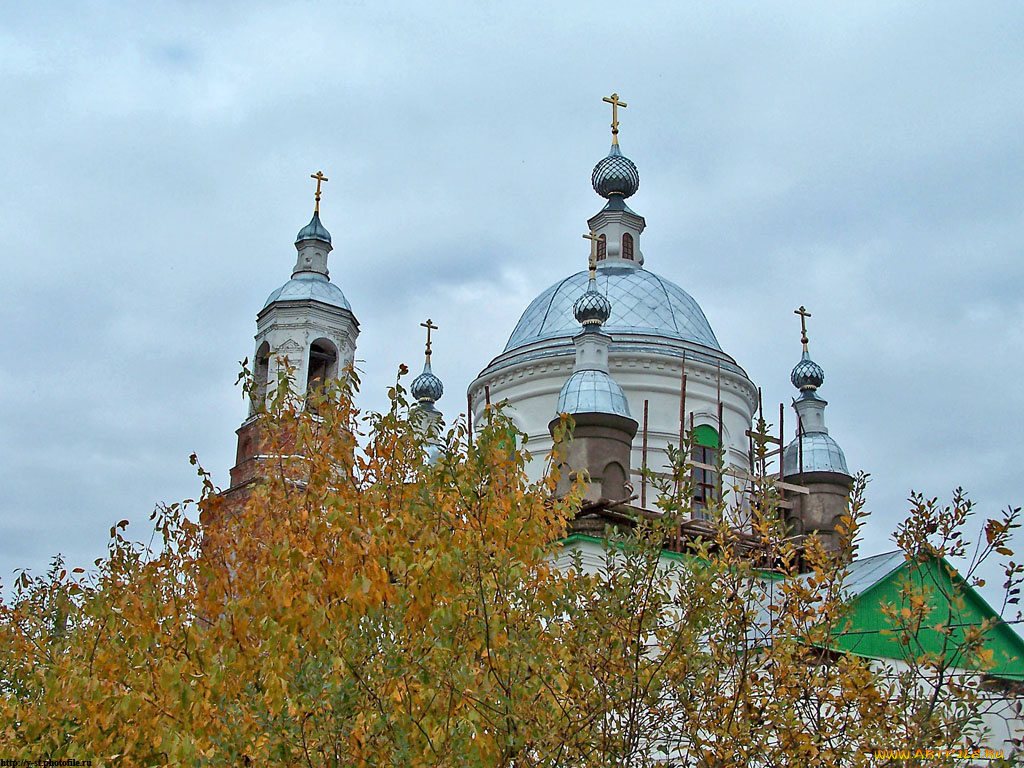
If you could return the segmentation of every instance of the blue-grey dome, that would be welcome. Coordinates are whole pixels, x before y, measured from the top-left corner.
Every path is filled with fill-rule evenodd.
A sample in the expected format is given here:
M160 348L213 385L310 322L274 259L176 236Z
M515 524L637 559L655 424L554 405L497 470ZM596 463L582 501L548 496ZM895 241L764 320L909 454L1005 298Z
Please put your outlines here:
M587 369L575 371L567 380L560 390L556 412L573 414L588 413L608 413L630 418L627 400L620 386L606 372Z
M805 350L800 361L793 369L791 373L791 381L794 386L802 391L807 390L815 390L821 386L824 380L824 372L822 368L810 358L809 353Z
M596 281L588 284L588 290L576 300L573 306L573 314L577 321L585 327L589 325L601 325L607 321L611 313L611 303L603 294L596 290Z
M321 222L319 216L318 212L314 212L313 216L310 222L298 232L295 243L305 240L313 239L322 241L331 244L331 235Z
M410 387L410 392L415 399L422 402L424 401L432 403L437 401L443 394L444 389L441 380L432 373L430 362L426 362L422 373L417 376L413 381Z
M629 266L599 265L597 269L597 289L611 303L611 312L601 331L610 334L644 334L688 341L720 351L720 346L703 312L695 300L675 284L641 268ZM580 331L573 313L573 305L588 289L589 271L581 271L554 284L537 297L526 309L506 344L505 352L539 341L559 338L570 339Z
M592 184L595 191L601 196L607 199L615 195L627 198L633 195L639 187L639 176L637 168L633 161L622 155L618 144L613 144L608 155L595 165L592 175Z
M342 291L322 274L313 272L300 272L270 295L265 303L264 308L275 302L313 300L321 303L351 311L351 307Z
M783 476L789 476L804 472L815 472L824 471L850 475L844 453L834 439L824 432L812 432L796 438L786 447L783 458ZM800 460L802 440L802 467Z

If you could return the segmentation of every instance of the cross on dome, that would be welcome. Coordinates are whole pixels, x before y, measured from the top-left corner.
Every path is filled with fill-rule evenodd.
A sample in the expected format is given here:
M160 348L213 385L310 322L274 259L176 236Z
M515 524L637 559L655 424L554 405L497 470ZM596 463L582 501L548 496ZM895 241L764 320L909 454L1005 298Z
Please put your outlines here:
M604 97L603 101L612 105L612 119L611 126L613 138L613 144L618 144L618 123L617 111L619 107L626 108L627 104L619 100L617 93L613 93L610 97Z
M321 198L321 184L330 180L320 171L317 171L315 174L311 174L310 178L316 179L317 185L315 195L315 212L319 214L319 205Z
M438 326L434 325L429 317L425 323L421 323L420 326L426 328L427 332L425 352L427 361L429 362L431 354L431 330L438 330Z
M581 235L585 239L590 240L591 245L589 263L590 272L588 286L586 292L576 300L573 306L573 315L586 331L598 330L608 319L611 313L611 304L607 297L598 291L596 279L596 249L599 236L592 230L587 234Z
M618 107L626 107L625 103L619 100L617 93L613 93L611 97L604 97L603 101L612 105L612 120L611 124L613 139L609 154L595 165L592 175L592 184L595 191L604 198L609 199L614 195L623 200L631 196L637 191L639 184L639 175L634 163L622 154L618 142Z
M597 255L597 245L600 239L600 237L592 230L587 234L582 235L583 238L591 241L590 254L589 260L590 278L594 279L595 275Z
M423 371L413 380L410 386L410 392L417 401L421 407L433 408L433 404L442 396L444 389L441 380L432 372L431 363L431 331L439 329L429 318L419 326L426 328L427 336Z
M327 244L327 250L330 251L331 238L330 234L322 224L319 217L319 207L322 191L322 183L329 181L322 171L318 171L309 177L317 181L315 196L315 204L314 213L309 223L300 230L296 238L296 246L304 241L321 241ZM299 256L299 261L296 266L295 272L306 271L319 272L326 275L326 253L322 253L315 259L308 254Z
M822 384L824 380L824 370L810 358L808 347L808 340L806 328L806 319L812 316L803 305L793 312L801 317L801 338L803 350L801 359L791 372L791 383L803 393L803 397L816 398L813 394Z
M793 312L801 317L801 340L805 351L807 351L808 340L806 326L806 319L812 316L805 308L803 305Z

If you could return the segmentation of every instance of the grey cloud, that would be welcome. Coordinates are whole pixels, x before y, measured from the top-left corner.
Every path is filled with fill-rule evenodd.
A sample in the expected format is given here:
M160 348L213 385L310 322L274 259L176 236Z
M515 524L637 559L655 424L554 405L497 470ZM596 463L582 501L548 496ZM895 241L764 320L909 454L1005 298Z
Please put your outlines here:
M629 104L623 116L622 147L639 165L642 187L630 204L649 221L642 245L650 266L699 300L725 349L764 387L766 403L790 402L788 372L800 354L792 308L812 307L812 350L826 370L829 425L852 462L874 474L869 552L882 547L911 487L937 495L962 482L989 511L1020 498L1022 361L1023 121L1024 13L1015 3L908 5L824 3L798 10L766 2L734 7L668 4L627 13L614 4L410 8L389 3L90 6L68 4L10 12L0 24L0 96L9 110L0 130L6 195L0 210L0 322L8 349L0 363L0 579L22 565L39 570L56 550L86 564L103 552L110 522L128 516L142 538L153 503L197 493L187 455L193 450L225 482L244 405L233 383L239 359L251 355L255 314L294 262L293 236L310 216L309 172L325 170L324 222L336 237L330 270L358 313L365 372L362 405L379 409L399 361L416 370L423 360L419 322L429 315L440 325L433 366L447 386L440 407L451 416L462 411L468 382L498 352L529 300L586 258L580 234L601 201L589 189L589 170L608 148L608 117L599 98L616 89Z

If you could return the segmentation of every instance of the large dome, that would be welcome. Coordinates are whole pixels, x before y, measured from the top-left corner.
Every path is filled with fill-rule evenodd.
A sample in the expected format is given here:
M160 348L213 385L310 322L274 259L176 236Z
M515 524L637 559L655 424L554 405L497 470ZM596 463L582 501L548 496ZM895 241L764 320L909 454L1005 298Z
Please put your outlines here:
M318 273L308 272L300 272L270 295L265 303L264 308L276 302L313 300L332 306L351 311L351 306L341 290L324 276Z
M721 351L719 344L702 310L692 297L673 283L649 271L633 266L600 265L597 269L597 288L611 301L611 316L601 329L606 333L646 334L683 340ZM576 336L580 327L573 315L573 303L588 290L589 271L581 271L564 279L548 288L533 301L523 314L506 344L505 352L542 340Z

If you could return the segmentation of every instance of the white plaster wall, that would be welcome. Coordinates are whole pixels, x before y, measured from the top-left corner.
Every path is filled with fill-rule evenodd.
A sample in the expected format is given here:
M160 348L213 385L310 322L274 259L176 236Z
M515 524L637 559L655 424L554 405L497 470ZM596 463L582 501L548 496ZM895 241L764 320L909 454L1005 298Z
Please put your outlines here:
M563 354L487 370L470 386L474 423L478 424L484 412L485 386L489 386L492 404L508 399L512 421L529 436L527 447L534 456L528 471L533 479L539 477L544 467L544 460L552 445L547 425L555 415L559 390L573 370L574 358L571 346ZM609 357L609 372L627 395L631 416L641 425L633 442L631 470L639 470L642 465L643 400L648 400L648 447L647 466L656 472L667 469L667 445L678 445L682 358L654 350L616 352L614 344ZM747 431L750 427L756 406L756 389L746 376L723 368L721 372L722 428L727 464L745 469L749 467ZM689 414L693 413L695 425L707 424L717 429L718 369L713 365L689 357L686 361L687 385L685 426L689 429ZM634 485L639 492L639 477L634 477Z

